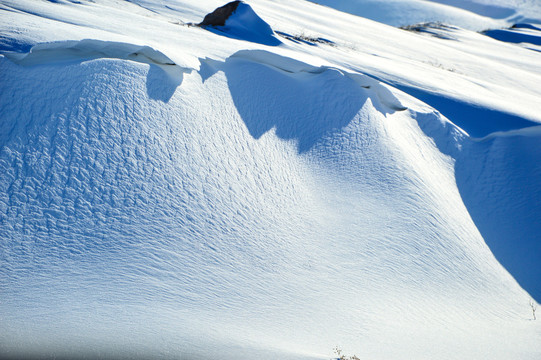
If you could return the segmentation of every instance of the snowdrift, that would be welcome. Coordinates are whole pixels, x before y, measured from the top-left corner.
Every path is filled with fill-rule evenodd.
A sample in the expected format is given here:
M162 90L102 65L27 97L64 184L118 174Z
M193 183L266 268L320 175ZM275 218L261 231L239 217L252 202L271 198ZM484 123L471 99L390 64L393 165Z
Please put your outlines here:
M525 96L522 102L535 97L536 90L520 90L494 68L505 69L522 80L535 82L536 52L457 30L453 47L432 36L422 36L363 20L365 48L359 51L336 40L333 46L288 41L275 46L177 23L172 14L202 18L209 10L180 2L136 1L118 11L114 2L62 3L5 2L1 15L16 22L0 22L17 44L30 37L39 44L27 50L7 46L0 57L0 265L0 357L268 359L329 359L335 346L360 358L381 359L483 359L537 359L541 354L541 331L528 304L536 290L539 227L536 220L540 207L539 127L492 133L479 139L471 136L432 107L386 83L408 76L405 86L424 78L425 90L444 79L477 104L493 104L465 85L484 77ZM302 1L271 4L255 1L251 4L275 28L291 33L289 15L311 25L327 39L347 34L353 17L335 12L334 31L326 28L321 7ZM441 52L448 62L488 42L504 55L517 52L520 56L502 68L494 49L481 71L474 65L456 60L456 74L420 65L427 58L424 52L385 52L407 43L428 53ZM47 31L52 14L69 18L74 27L57 18L55 24L74 36L70 41ZM494 82L484 82L486 94L497 94ZM203 1L204 8L216 8L215 2Z

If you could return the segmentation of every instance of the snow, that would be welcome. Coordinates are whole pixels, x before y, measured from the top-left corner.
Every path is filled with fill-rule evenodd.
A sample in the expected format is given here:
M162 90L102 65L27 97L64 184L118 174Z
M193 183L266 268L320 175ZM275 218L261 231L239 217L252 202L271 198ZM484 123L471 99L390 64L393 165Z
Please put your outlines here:
M487 31L484 34L497 40L519 44L528 49L537 51L541 51L541 25L536 26L529 24L515 24L512 28L506 29L499 29Z
M425 25L418 31L403 30L301 0L244 2L220 30L190 26L224 3L212 0L69 1L0 0L0 336L0 357L268 359L329 359L335 346L362 359L538 359L541 355L541 324L533 319L529 301L540 298L539 282L541 190L540 52L455 26ZM493 7L480 14L496 22L508 22ZM457 10L454 14L465 21L472 18Z
M449 24L476 31L498 28L508 26L521 22L541 23L541 2L533 0L406 0L314 0L313 2L355 15L360 16L394 26L405 26L427 22L438 22Z
M331 7L338 10L363 17L394 26L404 26L427 22L439 22L450 24L477 31L503 26L505 22L499 19L481 15L465 10L460 7L450 6L433 1L419 0L316 0L315 3Z
M507 19L505 20L512 23L523 22L528 22L541 23L541 2L534 0L430 0L430 1L453 6L459 8L471 11L477 14L497 19Z

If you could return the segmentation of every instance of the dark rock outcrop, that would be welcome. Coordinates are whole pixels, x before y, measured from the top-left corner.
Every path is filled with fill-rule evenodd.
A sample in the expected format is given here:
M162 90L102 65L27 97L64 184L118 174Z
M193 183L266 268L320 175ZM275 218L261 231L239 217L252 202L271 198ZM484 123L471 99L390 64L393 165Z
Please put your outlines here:
M229 3L223 6L216 9L211 13L207 14L201 23L197 25L203 27L206 26L224 26L226 21L236 10L238 6L242 1L237 0Z

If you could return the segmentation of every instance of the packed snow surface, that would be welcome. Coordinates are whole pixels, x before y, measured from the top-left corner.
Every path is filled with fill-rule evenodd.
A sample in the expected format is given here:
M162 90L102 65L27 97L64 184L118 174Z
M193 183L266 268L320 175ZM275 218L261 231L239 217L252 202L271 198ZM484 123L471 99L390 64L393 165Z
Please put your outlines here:
M400 29L301 0L242 2L222 28L193 26L223 3L216 1L114 0L76 1L0 0L0 357L263 359L330 359L335 347L364 359L541 359L541 320L535 321L532 309L541 298L541 188L541 51L451 25L429 24ZM465 10L493 21L507 21L510 15L485 6L478 0Z

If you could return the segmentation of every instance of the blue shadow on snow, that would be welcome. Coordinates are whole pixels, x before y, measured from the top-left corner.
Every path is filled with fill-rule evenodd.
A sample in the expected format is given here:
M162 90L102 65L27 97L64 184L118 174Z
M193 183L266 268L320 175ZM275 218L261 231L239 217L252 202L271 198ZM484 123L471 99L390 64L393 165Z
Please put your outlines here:
M533 298L541 303L541 237L541 222L539 218L541 211L541 189L538 182L541 177L541 144L538 136L525 136L521 135L497 136L479 140L468 137L458 138L451 133L455 131L451 124L440 123L435 114L414 113L422 132L433 139L440 152L455 158L455 175L457 187L464 203L474 223L493 254L500 263ZM538 131L536 126L530 131Z
M380 102L373 92L337 69L313 66L263 50L246 50L238 52L222 62L206 59L200 59L201 64L200 73L204 81L218 71L223 71L227 79L228 87L237 110L252 137L258 139L269 130L275 129L276 135L281 139L297 141L299 153L307 152L321 139L327 135L340 131L352 121L369 98L377 110L384 114L395 112Z
M539 125L538 123L523 118L515 115L495 110L480 107L438 94L436 95L420 89L401 85L393 84L393 86L410 95L422 101L436 109L442 114L470 135L474 137L483 137L493 132L514 130Z
M527 43L541 46L541 31L533 26L528 27L527 24L522 24L514 28L526 28L530 30L535 30L537 33L537 35L516 31L512 29L499 30L489 30L484 32L484 34L494 39L505 42L512 43Z

